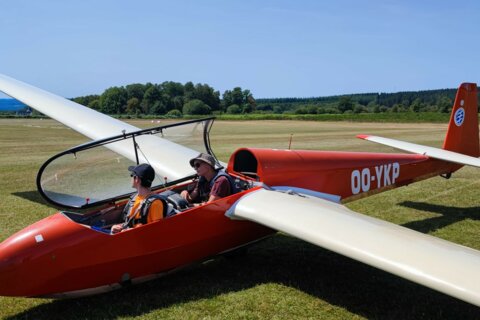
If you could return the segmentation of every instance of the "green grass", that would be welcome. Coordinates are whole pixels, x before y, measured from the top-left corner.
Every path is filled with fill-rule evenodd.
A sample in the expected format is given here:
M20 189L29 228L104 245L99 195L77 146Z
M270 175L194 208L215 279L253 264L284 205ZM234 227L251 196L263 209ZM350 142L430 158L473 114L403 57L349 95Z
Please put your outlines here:
M383 122L406 123L424 123L428 122L443 123L448 121L450 114L434 112L423 112L419 113L407 112L401 113L383 113L337 114L265 114L243 114L239 115L225 114L219 115L217 119L228 120L286 120L321 121L339 121L362 122Z
M103 295L71 300L32 299L0 297L0 319L262 319L294 319L299 318L324 319L479 319L480 315L478 308L302 241L281 233L251 247L248 254L234 259L220 258L201 264L197 264L160 279ZM353 202L347 205L354 210L475 248L480 250L480 169L464 168L447 181L439 177ZM375 134L440 147L446 128L446 124L391 124L297 121L217 121L212 130L212 145L217 155L225 162L234 149L241 146L287 148L292 137L292 149L371 151L392 152L392 148L384 147L355 138L356 133ZM44 203L36 191L35 176L42 163L54 154L75 145L85 142L85 138L51 120L25 119L0 119L0 200L0 240L44 217L53 214L55 210ZM150 120L131 120L132 124L142 127L151 126Z

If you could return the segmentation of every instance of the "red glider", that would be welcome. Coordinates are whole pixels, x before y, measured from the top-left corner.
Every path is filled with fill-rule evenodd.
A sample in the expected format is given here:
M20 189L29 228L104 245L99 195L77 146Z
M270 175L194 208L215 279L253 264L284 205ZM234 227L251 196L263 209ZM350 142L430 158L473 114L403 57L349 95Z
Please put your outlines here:
M11 296L75 297L108 291L128 284L146 281L184 266L252 243L273 234L278 230L476 305L480 307L480 252L349 210L342 203L439 175L448 178L465 164L480 167L476 84L463 83L458 90L443 148L439 149L381 137L362 135L357 137L411 152L407 154L286 150L241 148L232 153L225 170L234 177L240 192L199 207L185 209L178 200L178 193L192 186L195 173L187 161L203 151L212 154L208 134L213 122L212 118L184 122L142 130L70 101L0 74L0 90L85 135L95 141L71 149L54 156L43 165L37 177L38 191L50 202L65 209L22 230L0 244L0 295ZM171 217L117 234L109 234L109 226L118 222L131 190L126 169L130 164L148 162L156 169L155 192L163 193L177 213Z

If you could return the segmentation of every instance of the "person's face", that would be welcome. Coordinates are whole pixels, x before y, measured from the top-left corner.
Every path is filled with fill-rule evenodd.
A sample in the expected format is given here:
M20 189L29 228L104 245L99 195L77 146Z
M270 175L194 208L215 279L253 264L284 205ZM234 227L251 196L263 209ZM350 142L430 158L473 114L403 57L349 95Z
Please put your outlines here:
M209 165L206 163L202 161L195 161L193 165L194 168L199 176L205 176L205 175L209 170Z
M131 176L132 182L132 188L136 188L140 180L136 175L132 173L130 176Z

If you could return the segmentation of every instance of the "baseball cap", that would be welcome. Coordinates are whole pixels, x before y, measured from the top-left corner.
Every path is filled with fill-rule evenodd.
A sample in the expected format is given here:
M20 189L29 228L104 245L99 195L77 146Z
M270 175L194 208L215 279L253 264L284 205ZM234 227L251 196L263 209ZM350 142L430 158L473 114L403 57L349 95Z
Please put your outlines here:
M136 166L129 166L128 169L131 172L136 176L149 183L152 183L155 177L155 172L152 166L149 165L144 163Z

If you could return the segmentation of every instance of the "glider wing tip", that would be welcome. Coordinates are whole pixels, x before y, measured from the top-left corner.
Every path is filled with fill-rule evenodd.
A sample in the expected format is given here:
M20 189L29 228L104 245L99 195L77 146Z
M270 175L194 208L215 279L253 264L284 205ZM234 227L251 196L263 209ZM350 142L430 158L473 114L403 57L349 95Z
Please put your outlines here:
M360 134L356 136L357 138L364 139L368 139L370 136L371 135Z

